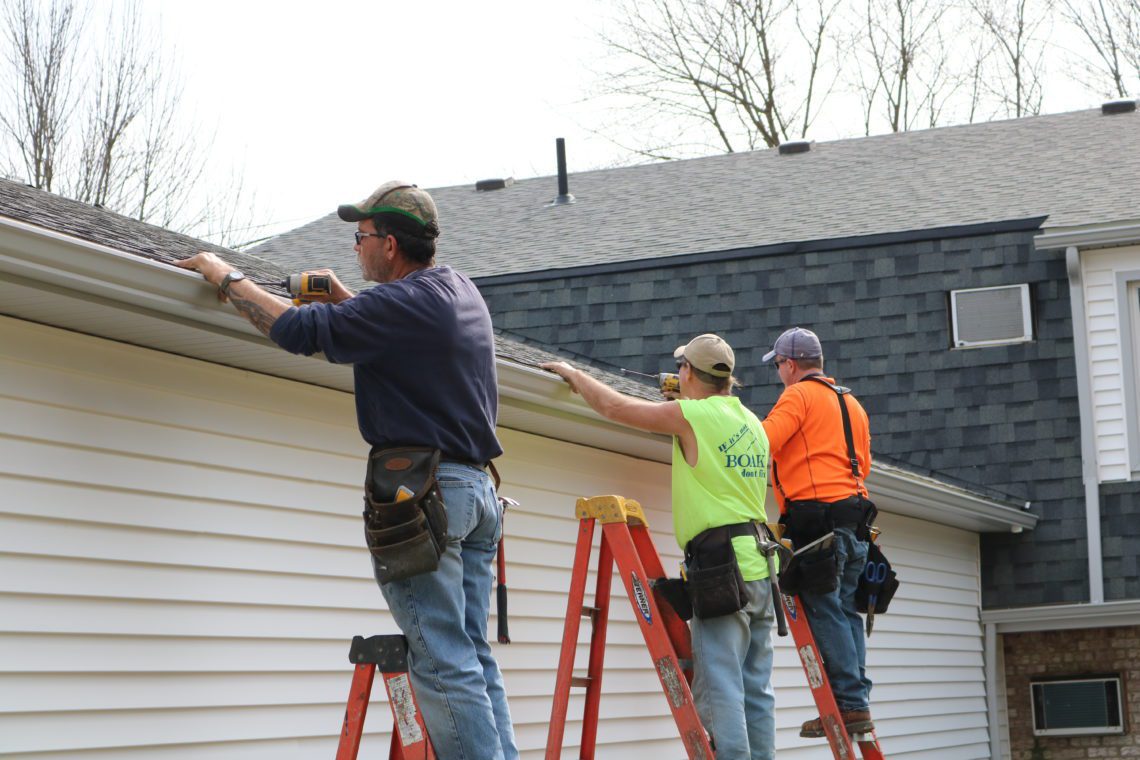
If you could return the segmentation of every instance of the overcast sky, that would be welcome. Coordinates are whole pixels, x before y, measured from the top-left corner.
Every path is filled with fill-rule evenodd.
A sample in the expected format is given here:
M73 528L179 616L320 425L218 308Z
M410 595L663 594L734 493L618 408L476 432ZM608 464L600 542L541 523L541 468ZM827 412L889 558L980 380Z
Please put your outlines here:
M181 64L186 97L207 133L213 132L214 169L239 171L255 195L260 224L244 240L296 227L334 210L337 204L361 199L384 180L399 178L428 187L467 184L483 178L552 175L556 169L554 138L567 137L570 172L631 162L630 154L597 133L613 115L591 97L606 52L598 39L611 7L603 0L407 0L328 0L305 4L263 0L142 0L143 8ZM1054 82L1048 89L1044 112L1068 111L1097 105L1096 98ZM826 140L853 133L821 120L808 136ZM835 113L859 113L858 102Z
M600 51L595 31L602 4L593 0L550 2L531 0L485 0L481 2L328 0L303 4L240 0L147 0L146 9L160 17L163 40L181 59L187 94L204 126L215 131L214 157L242 169L272 232L293 227L334 210L338 203L359 200L386 179L399 178L427 187L471 183L488 177L528 177L555 173L555 137L567 137L570 166L579 170L614 164L620 153L610 142L589 132L597 117L584 100L592 79L585 68Z

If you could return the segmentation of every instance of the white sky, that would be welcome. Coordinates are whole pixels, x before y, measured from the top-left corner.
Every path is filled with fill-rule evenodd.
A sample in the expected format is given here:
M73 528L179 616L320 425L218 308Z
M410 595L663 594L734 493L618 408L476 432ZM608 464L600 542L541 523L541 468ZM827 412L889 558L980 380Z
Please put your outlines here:
M600 49L592 25L602 5L596 0L483 0L479 2L326 0L318 3L288 3L254 0L147 0L144 10L161 18L162 39L180 58L187 96L204 126L215 128L214 159L241 170L271 231L291 228L334 210L337 204L357 200L387 179L400 178L426 187L471 183L488 177L525 177L556 173L555 137L565 137L571 171L613 164L620 153L608 140L590 134L587 127L596 121L583 97L594 78L583 67Z
M570 172L630 162L630 155L597 133L614 116L588 97L606 51L597 38L610 8L604 0L328 0L300 3L260 0L142 0L143 10L161 30L163 41L181 61L186 97L207 133L214 129L213 170L240 172L255 197L261 228L240 237L250 239L296 227L366 195L383 181L397 177L427 187L472 183L483 178L555 174L555 137L566 137ZM1044 112L1073 110L1098 105L1096 98L1052 83ZM808 137L827 139L859 132L820 122ZM858 102L838 112L859 114Z

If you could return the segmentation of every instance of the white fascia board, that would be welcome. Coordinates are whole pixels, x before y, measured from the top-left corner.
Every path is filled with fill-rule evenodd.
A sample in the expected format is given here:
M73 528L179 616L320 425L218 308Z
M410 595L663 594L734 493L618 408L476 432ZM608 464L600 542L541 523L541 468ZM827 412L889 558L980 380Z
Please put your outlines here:
M1135 244L1140 241L1140 220L1125 220L1117 222L1071 227L1050 228L1034 237L1034 244L1037 251L1075 247L1083 249Z
M208 324L215 328L264 339L254 327L217 302L215 289L206 285L199 274L19 221L0 217L0 271L26 279L118 301L151 311Z
M172 322L203 329L230 340L263 342L268 349L272 344L231 308L217 302L216 291L197 274L22 222L0 217L0 271L21 280L42 285L46 295L80 294L133 311L160 316ZM650 460L669 463L672 449L670 437L633 430L607 421L595 412L556 375L500 357L496 362L500 382L501 424L524 431ZM876 465L867 484L888 511L980 532L1031 529L1037 520L1033 515L937 481L883 465ZM344 389L351 370L337 366L335 388ZM311 372L291 378L313 383ZM289 369L283 369L279 376L290 377ZM297 357L299 362L322 360Z
M1024 632L1102 628L1140 625L1140 600L1129 601L1059 605L993 610L982 610L981 623L995 625L999 634Z
M893 511L939 523L981 532L1018 532L1035 527L1039 517L1021 508L986 498L940 481L879 463L874 465L867 479L867 485L873 499L890 500L887 505ZM907 506L901 508L893 507L896 501Z

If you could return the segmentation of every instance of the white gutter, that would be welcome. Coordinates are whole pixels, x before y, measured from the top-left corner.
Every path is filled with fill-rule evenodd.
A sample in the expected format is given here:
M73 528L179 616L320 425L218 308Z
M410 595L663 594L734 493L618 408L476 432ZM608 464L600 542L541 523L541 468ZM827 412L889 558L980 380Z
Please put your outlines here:
M1107 602L1095 605L1084 603L981 611L981 621L988 626L995 626L997 634L1130 626L1140 625L1140 599L1118 602Z
M30 224L0 217L0 269L9 279L61 297L212 333L222 342L237 340L257 346L241 354L247 370L262 371L256 362L269 356L274 368L270 374L342 390L351 390L350 368L283 353L229 307L218 304L214 290L198 274ZM601 418L555 375L497 356L501 395L509 412L501 412L501 420L509 427L655 461L668 462L672 452L668 437L631 430ZM1017 531L1035 526L1037 517L942 482L879 464L868 479L869 487L898 513L946 525L980 531ZM58 324L66 328L87 331L80 327ZM112 333L105 338L122 339Z
M1036 250L1045 250L1078 247L1084 249L1130 244L1140 241L1140 221L1127 221L1087 226L1051 229L1035 236L1034 241Z

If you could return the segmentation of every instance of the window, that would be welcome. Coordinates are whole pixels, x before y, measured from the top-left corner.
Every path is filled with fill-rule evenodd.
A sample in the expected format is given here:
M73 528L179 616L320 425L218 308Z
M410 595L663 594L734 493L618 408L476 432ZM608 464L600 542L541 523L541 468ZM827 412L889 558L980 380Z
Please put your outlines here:
M1033 337L1030 290L1028 284L957 290L950 292L952 334L952 347L957 348L970 348L1011 344L1031 341Z
M1035 681L1031 683L1031 698L1034 723L1034 734L1040 736L1053 735L1057 736L1119 734L1124 732L1121 689L1121 680L1118 675L1077 679L1061 679L1045 681Z

